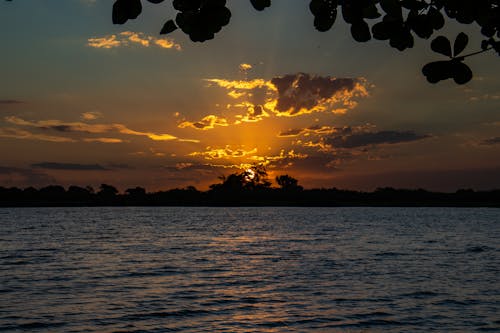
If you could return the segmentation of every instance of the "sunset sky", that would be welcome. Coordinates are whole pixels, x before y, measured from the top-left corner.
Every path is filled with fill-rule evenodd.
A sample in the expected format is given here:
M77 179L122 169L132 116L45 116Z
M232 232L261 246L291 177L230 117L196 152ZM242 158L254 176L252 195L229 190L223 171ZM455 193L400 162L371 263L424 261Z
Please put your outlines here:
M476 77L470 83L460 86L451 81L431 85L420 72L423 64L443 58L429 50L429 41L417 40L415 47L402 53L389 47L387 42L373 41L363 44L352 41L347 25L339 18L332 31L321 33L315 30L307 1L274 0L272 6L263 12L256 12L247 0L228 1L233 19L212 41L193 43L179 30L165 36L158 33L166 20L175 17L170 0L158 5L143 1L143 12L138 18L123 25L113 25L111 19L112 0L16 0L9 2L1 0L0 5L1 60L0 65L0 186L37 187L54 184L98 187L102 183L113 184L121 190L141 185L150 191L192 185L203 191L220 176L244 169L253 164L264 164L271 178L281 174L293 175L305 188L332 187L366 190L384 186L452 191L461 188L487 189L500 188L500 61L493 51L467 60ZM439 33L454 39L458 32L465 31L472 37L467 53L479 50L478 27L451 25Z

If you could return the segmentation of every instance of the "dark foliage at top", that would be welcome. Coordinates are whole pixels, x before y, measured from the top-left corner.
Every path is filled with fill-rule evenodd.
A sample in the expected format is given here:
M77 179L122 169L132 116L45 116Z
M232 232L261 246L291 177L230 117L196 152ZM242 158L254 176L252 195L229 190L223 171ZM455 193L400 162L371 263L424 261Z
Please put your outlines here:
M449 59L436 61L425 65L422 70L428 81L434 83L451 78L458 84L464 84L470 81L473 75L471 70L464 62L465 58L491 50L496 51L500 56L500 0L328 0L310 0L309 9L313 16L313 25L318 31L325 32L332 28L340 12L344 21L349 24L352 38L358 42L366 42L373 39L388 41L390 46L400 51L414 47L415 37L428 40L451 20L464 24L476 24L480 27L481 39L480 50L462 56L470 38L463 32L456 36L452 50L450 40L444 36L436 36L431 43L431 49ZM174 19L168 19L161 28L160 34L167 34L179 29L195 42L202 42L213 39L215 35L230 22L231 13L226 4L226 0L172 0L173 7L178 13ZM111 20L116 24L123 24L132 19L136 19L142 12L142 0L114 0ZM261 11L271 6L271 0L250 0L251 4L256 10ZM155 4L161 3L165 0L143 0Z
M455 38L453 53L451 49L451 42L444 36L437 36L431 43L432 50L449 58L424 65L422 72L430 83L434 83L451 78L458 84L464 84L471 80L473 71L463 62L467 57L493 49L500 55L500 0L318 0L310 0L309 9L313 16L313 24L316 29L323 32L331 29L340 13L344 21L349 24L352 38L358 42L367 42L373 38L388 41L390 46L400 51L413 47L415 38L428 39L445 26L448 18L463 24L476 24L480 26L483 38L480 51L465 55L461 55L468 43L468 36L462 32ZM231 14L224 0L173 0L173 8L178 11L175 19L168 19L160 31L161 35L170 33L179 28L195 42L203 42L214 38L214 35L230 22ZM137 18L142 10L141 0L115 0L112 17L115 24L124 24L127 20ZM271 0L250 0L252 6L260 12L271 5ZM164 0L146 0L152 3L160 3Z

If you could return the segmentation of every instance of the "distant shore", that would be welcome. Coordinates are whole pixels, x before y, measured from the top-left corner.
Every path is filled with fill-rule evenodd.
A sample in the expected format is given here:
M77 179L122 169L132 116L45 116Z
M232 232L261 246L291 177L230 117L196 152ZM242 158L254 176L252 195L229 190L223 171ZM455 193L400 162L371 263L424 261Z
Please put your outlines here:
M60 186L54 185L39 189L31 187L24 189L0 187L0 207L55 207L140 206L289 206L312 207L366 206L373 207L500 207L500 190L483 191L465 190L458 190L452 193L438 192L433 192L421 189L414 190L408 189L380 188L372 192L365 192L336 189L298 189L286 190L278 188L270 188L250 190L217 190L199 191L193 187L148 193L145 189L139 187L127 190L121 195L114 187L107 185L96 193L89 187L85 188L71 186L67 190Z

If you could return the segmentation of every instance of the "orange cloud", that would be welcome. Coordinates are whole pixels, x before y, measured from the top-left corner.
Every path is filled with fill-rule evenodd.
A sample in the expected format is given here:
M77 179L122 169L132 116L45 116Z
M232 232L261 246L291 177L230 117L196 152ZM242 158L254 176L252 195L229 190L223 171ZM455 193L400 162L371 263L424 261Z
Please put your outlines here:
M94 48L99 48L110 49L116 47L118 47L122 45L122 41L118 40L116 35L110 35L105 37L99 38L89 38L87 41L87 45Z
M253 67L251 64L246 63L242 63L239 65L239 69L241 73L247 74Z
M216 126L229 126L227 119L223 118L213 115L209 115L199 120L201 121L193 122L185 121L179 124L178 127L181 128L191 127L196 129L203 130L213 129Z
M281 149L278 155L264 155L258 154L258 148L247 149L243 146L236 148L227 145L223 148L219 148L207 147L205 151L191 153L187 156L194 157L201 157L205 160L212 161L225 161L221 163L213 163L207 164L213 167L234 168L244 169L256 164L267 166L278 164L282 165L291 163L292 160L301 159L305 159L309 156L307 154L299 153L292 150L286 151L285 149ZM235 161L241 162L235 164Z
M206 147L206 151L200 152L193 152L187 155L190 156L200 156L208 160L220 159L224 159L243 158L257 153L257 147L250 150L246 150L242 148L233 149L228 145L224 148L218 148Z
M109 143L123 143L124 141L124 140L116 138L84 138L83 141L86 142L92 142Z
M357 106L356 99L368 96L368 82L362 78L337 78L326 76L315 76L303 73L274 77L271 81L260 78L248 80L232 80L212 78L206 80L210 86L215 85L226 90L228 97L238 102L228 105L228 109L245 109L244 114L235 114L235 121L231 124L240 124L244 122L257 122L272 115L280 117L292 117L319 112L326 112L342 114ZM197 124L204 129L214 128L209 126L202 126L201 122ZM247 68L246 64L242 64L243 68ZM189 123L186 126L195 124Z
M180 52L181 46L170 39L160 39L138 32L126 31L119 34L114 34L103 37L93 38L88 38L87 43L88 47L109 49L118 47L134 45L139 45L146 48L154 45L161 48L168 49L174 49Z
M60 142L58 143L67 142L76 142L76 140L69 138L58 136L53 136L41 134L32 133L28 131L14 128L0 128L0 137L9 138L21 139L34 140L54 142Z
M300 159L304 159L308 157L308 155L306 154L298 153L293 150L287 152L283 148L278 155L264 156L252 156L250 159L263 165L267 165L272 162L275 162L285 160Z
M326 76L314 76L303 73L298 73L274 78L270 81L276 88L278 94L274 111L277 116L285 116L289 117L318 112L344 113L349 109L354 108L357 104L355 97L368 97L367 84L365 79L359 78L355 79L349 78L338 78Z
M81 118L84 120L95 120L102 117L102 114L99 112L95 112L96 111L92 112L88 112L82 113Z
M321 134L330 134L335 133L342 132L346 130L351 129L351 127L336 127L328 126L324 125L324 126L315 125L305 128L298 128L286 130L279 133L277 137L287 137L308 136L314 134L318 135Z
M4 119L9 123L21 126L26 126L46 130L52 130L63 133L78 133L99 134L111 132L117 132L125 135L144 136L154 141L170 141L174 140L184 142L199 142L198 140L186 139L182 139L169 134L161 134L150 132L145 132L133 130L122 124L91 124L80 122L63 122L59 120L28 121L14 116L9 116ZM108 141L108 143L117 143L116 140L114 142ZM102 140L99 142L104 142L107 140Z
M238 115L236 116L237 120L236 119L235 124L238 124L242 122L257 122L266 118L270 116L269 113L266 112L264 107L260 105L254 105L250 103L244 102L238 105L239 106L246 107L247 109L247 113L243 115Z

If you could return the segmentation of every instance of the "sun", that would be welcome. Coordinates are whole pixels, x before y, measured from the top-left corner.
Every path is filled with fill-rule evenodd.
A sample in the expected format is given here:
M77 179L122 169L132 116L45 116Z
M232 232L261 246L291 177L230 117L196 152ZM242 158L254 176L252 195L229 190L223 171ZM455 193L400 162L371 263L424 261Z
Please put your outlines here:
M248 181L250 181L254 179L256 175L254 170L253 170L249 168L245 170L245 179Z

